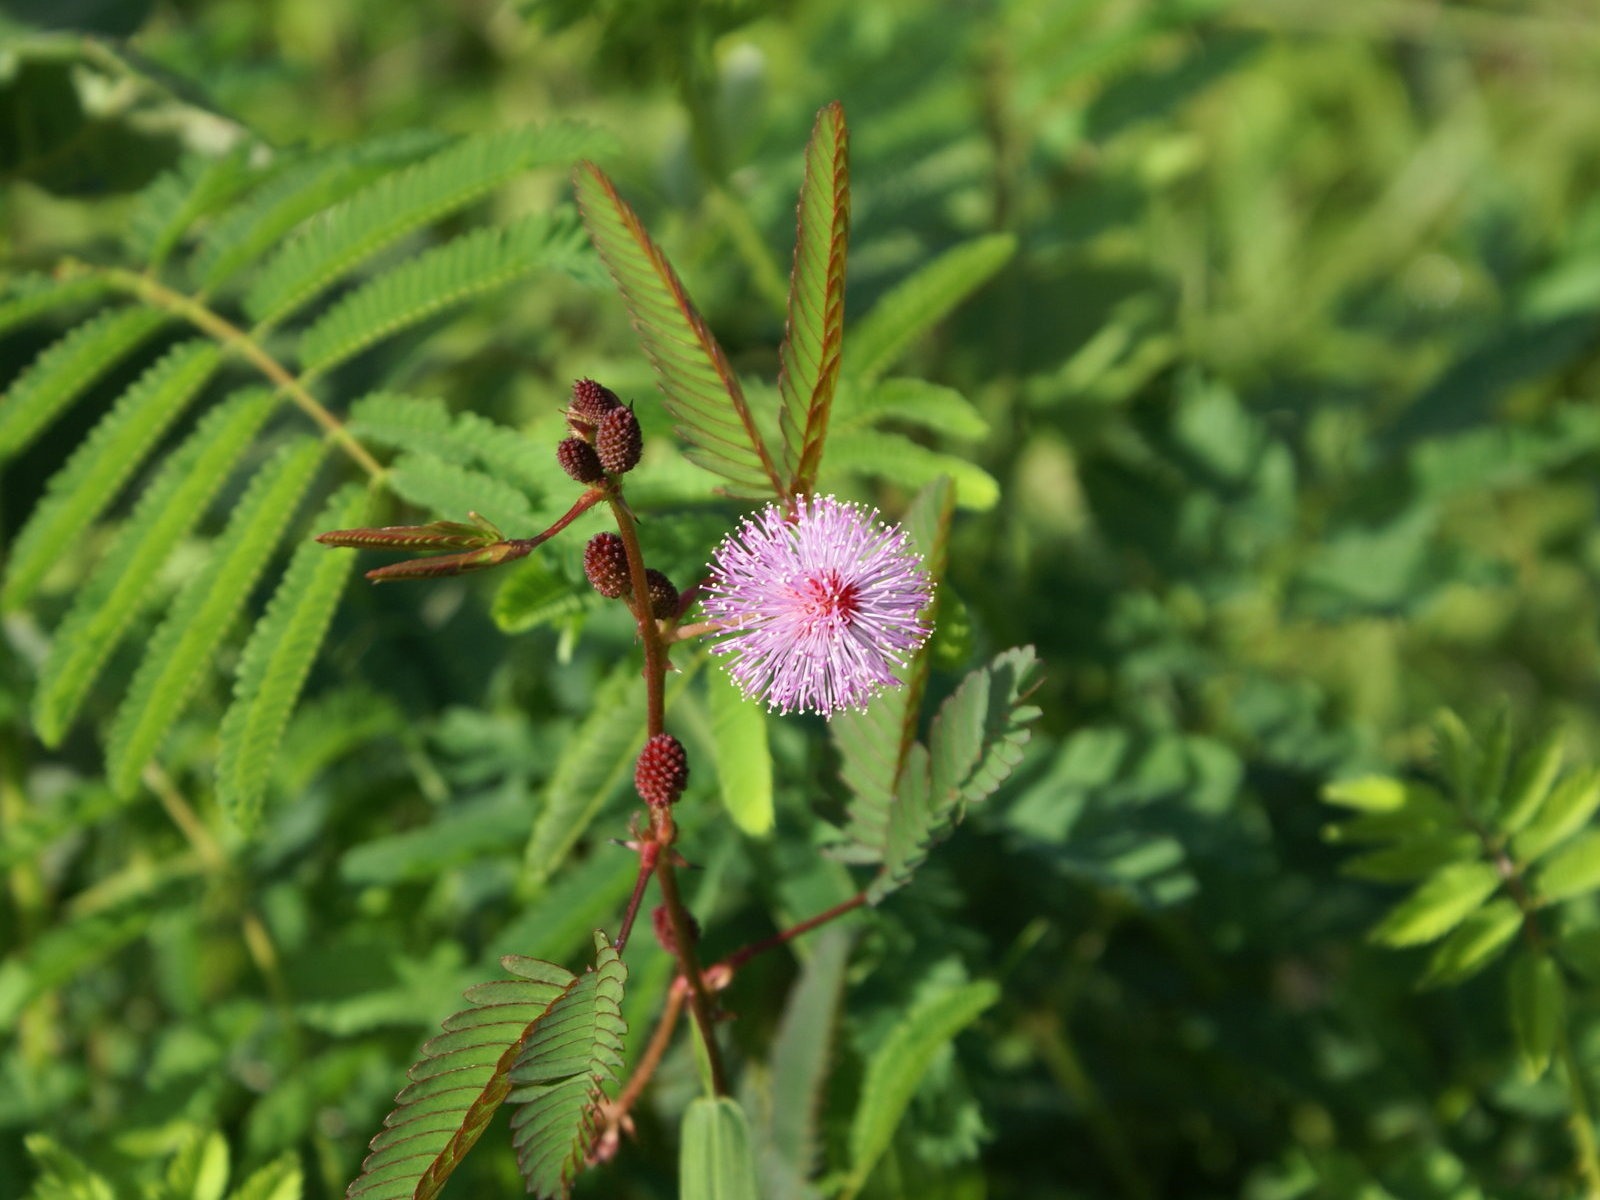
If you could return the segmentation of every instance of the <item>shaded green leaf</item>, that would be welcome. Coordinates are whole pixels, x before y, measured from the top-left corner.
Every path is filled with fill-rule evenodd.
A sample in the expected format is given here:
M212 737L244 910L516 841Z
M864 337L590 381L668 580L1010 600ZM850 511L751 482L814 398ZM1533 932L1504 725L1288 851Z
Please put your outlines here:
M1545 1072L1562 1031L1565 1015L1565 988L1557 965L1549 956L1525 950L1514 960L1508 975L1508 1006L1514 1038L1525 1073L1531 1078L1537 1078Z
M1444 867L1397 905L1370 933L1371 940L1391 946L1404 946L1425 943L1441 937L1459 924L1496 890L1502 879L1494 867L1482 862L1465 862Z
M1572 898L1600 887L1600 830L1587 830L1572 839L1551 854L1537 874L1536 886L1540 897L1550 903Z
M713 748L722 803L741 831L752 837L764 837L772 831L774 821L772 760L768 744L766 712L757 704L745 699L725 671L715 670L707 673L708 704Z
M1507 833L1516 833L1537 816L1549 796L1561 768L1565 746L1563 731L1558 728L1550 731L1536 745L1521 756L1515 773L1509 783L1497 817L1498 828Z
M1523 914L1514 902L1506 897L1492 901L1466 918L1438 946L1433 953L1422 981L1424 987L1451 985L1462 982L1478 973L1504 951L1523 925Z
M232 702L222 722L217 769L217 799L237 826L249 830L256 822L271 773L272 761L348 578L355 551L328 548L308 539L299 545L261 620L256 625L242 654ZM349 527L361 524L371 501L366 490L351 483L335 494L317 519L317 528Z
M1584 827L1600 806L1600 769L1585 766L1560 780L1536 816L1512 840L1513 855L1520 862L1533 862Z
M994 507L1000 496L999 483L987 471L966 459L927 448L899 434L859 429L835 437L830 445L828 476L855 474L884 480L911 489L918 489L946 475L954 482L957 507L973 511L986 511Z
M684 1117L681 1138L678 1194L681 1200L759 1200L754 1157L745 1116L738 1102L726 1097L698 1097L690 1103Z

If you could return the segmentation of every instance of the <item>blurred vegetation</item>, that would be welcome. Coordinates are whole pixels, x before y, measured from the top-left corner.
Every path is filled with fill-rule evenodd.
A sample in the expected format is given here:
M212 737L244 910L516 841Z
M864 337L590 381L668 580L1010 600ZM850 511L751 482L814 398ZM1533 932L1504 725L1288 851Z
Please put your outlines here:
M1501 988L1481 977L1450 991L1417 991L1423 957L1368 944L1365 934L1401 894L1390 884L1342 876L1319 792L1330 779L1432 770L1434 712L1447 704L1478 724L1504 708L1521 731L1563 726L1577 748L1600 734L1595 465L1600 462L1600 16L1578 0L1299 2L1085 0L510 3L349 0L29 1L0 7L0 160L4 257L13 270L105 255L150 183L187 153L216 158L238 145L314 150L408 129L462 134L574 117L616 138L607 167L668 253L741 372L774 376L802 147L818 106L842 99L852 128L851 314L948 249L989 233L1015 236L1016 253L902 365L970 399L988 430L980 442L895 426L988 472L1000 495L956 515L935 690L1004 646L1034 644L1045 667L1034 736L1020 771L857 935L823 1137L837 1151L871 1049L930 983L996 978L1002 998L935 1064L868 1195L932 1197L1563 1197L1576 1193L1569 1078L1526 1075ZM496 581L347 592L310 701L288 730L261 835L246 844L218 817L210 783L225 684L212 683L180 726L151 790L122 801L102 783L103 702L57 750L41 747L26 718L47 639L85 572L88 551L65 554L32 606L7 616L0 648L0 1030L0 1181L33 1177L23 1134L40 1131L118 1180L189 1179L166 1162L205 1130L224 1134L239 1178L288 1151L302 1156L308 1196L341 1195L421 1041L502 952L573 959L625 896L632 865L605 853L630 804L616 795L564 875L531 883L522 847L554 761L631 637L613 613L507 633ZM357 396L382 377L548 439L571 379L592 375L639 402L647 433L667 428L616 294L582 273L524 284L341 368L339 394ZM840 800L818 727L773 722L779 836L741 837L698 789L692 902L720 951L816 909L835 881L796 830ZM691 1059L671 1058L631 1144L579 1194L673 1195L675 1120L694 1089ZM796 966L776 956L740 977L731 1032L753 1093ZM0 528L10 533L115 387L99 387L0 479ZM448 1195L520 1193L506 1137L490 1132ZM1600 1062L1595 991L1574 983L1566 1000L1573 1065L1592 1092ZM900 513L912 489L855 466L823 481ZM0 376L11 380L54 336L33 325L0 339ZM544 171L494 201L516 211L566 198L566 180ZM681 535L686 572L732 518L730 505ZM641 942L633 978L665 983L665 960ZM575 543L551 558L573 580Z

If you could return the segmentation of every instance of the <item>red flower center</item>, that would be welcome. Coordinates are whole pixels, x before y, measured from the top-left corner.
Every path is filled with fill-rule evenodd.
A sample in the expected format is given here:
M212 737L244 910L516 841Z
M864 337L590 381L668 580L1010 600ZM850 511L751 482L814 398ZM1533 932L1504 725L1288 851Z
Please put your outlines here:
M805 577L794 589L803 614L808 620L851 623L860 609L859 590L855 583L842 579L838 571L831 569Z

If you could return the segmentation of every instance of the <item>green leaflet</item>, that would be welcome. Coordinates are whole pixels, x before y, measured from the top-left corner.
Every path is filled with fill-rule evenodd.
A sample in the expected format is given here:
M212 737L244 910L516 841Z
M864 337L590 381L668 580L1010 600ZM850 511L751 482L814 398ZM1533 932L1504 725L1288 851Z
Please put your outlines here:
M848 1197L859 1192L889 1144L894 1131L939 1049L997 1001L1000 989L992 982L980 981L935 993L916 1005L877 1048L869 1062L849 1138L851 1167L843 1190Z
M842 388L834 416L837 432L864 428L887 418L950 437L969 441L983 439L989 432L989 424L968 399L955 389L916 379L892 378L881 381L869 389Z
M69 308L100 297L108 291L108 284L94 276L84 276L64 281L44 273L26 273L7 278L0 287L0 333L7 332L38 317L62 308Z
M172 454L142 495L113 544L75 595L72 606L54 633L34 698L34 725L46 745L57 745L103 665L144 605L156 575L176 544L193 528L272 409L275 397L264 388L243 393L207 414L190 438Z
M780 347L779 391L781 398L780 421L784 443L783 469L790 494L809 494L818 473L840 371L844 321L845 270L850 211L847 130L842 106L836 101L819 111L807 148L798 211L798 224L784 338Z
M235 506L205 566L184 586L151 640L113 722L107 745L108 776L119 795L133 792L140 773L183 710L205 670L265 568L299 502L308 489L325 452L323 444L304 437L284 447L258 471Z
M475 1143L511 1090L508 1074L527 1035L578 982L572 974L550 963L509 955L501 963L514 978L475 985L465 993L472 1006L445 1020L442 1033L424 1045L421 1059L408 1071L409 1084L396 1096L396 1106L370 1144L370 1152L345 1195L352 1200L420 1200L437 1196L458 1164Z
M300 1200L303 1193L303 1173L297 1156L291 1152L283 1155L254 1172L229 1194L228 1200Z
M38 1133L29 1133L24 1136L24 1144L39 1173L30 1192L30 1200L114 1200L115 1194L111 1184L48 1136Z
M9 610L21 606L39 586L61 547L76 537L105 509L163 432L202 388L220 362L220 348L208 341L194 340L178 346L143 373L104 416L47 485L46 494L15 538L0 599Z
M739 382L723 350L690 299L675 271L635 214L600 170L589 163L577 169L574 185L583 219L594 245L625 301L642 347L653 368L668 411L679 423L679 433L691 446L687 457L731 482L734 494L772 497L786 492Z
M300 338L300 359L305 377L316 376L374 344L447 309L509 284L541 266L575 272L592 258L579 226L569 214L533 214L505 229L480 229L406 260L360 286L329 308Z
M27 445L82 393L159 328L166 320L165 315L143 307L109 309L81 323L47 348L16 377L0 402L0 460L13 456Z
M994 507L1000 497L1000 484L987 471L963 458L927 448L900 434L871 430L855 429L847 433L840 431L830 444L827 476L855 474L882 479L910 488L919 488L947 475L955 484L957 506L970 511L986 511Z
M462 467L480 467L498 479L511 484L537 499L555 482L570 487L570 481L557 465L548 447L535 442L521 432L471 412L452 414L442 400L376 391L363 397L352 406L349 430L364 441L404 451L431 455Z
M754 1156L747 1122L742 1107L730 1097L697 1097L689 1106L683 1120L679 1169L679 1200L760 1200Z
M622 1064L627 1027L620 1012L627 971L603 932L595 931L596 964L561 995L525 1036L508 1077L514 1086L506 1101L516 1107L510 1124L521 1173L530 1193L542 1198L567 1197L597 1133L596 1106L617 1083Z
M205 289L214 289L251 264L305 219L341 200L376 177L439 147L441 136L426 132L403 132L321 154L290 166L252 191L250 196L211 225L192 259L191 274Z
M140 193L128 223L126 241L130 254L149 269L158 268L196 220L223 205L250 182L249 147L242 145L221 157L188 156L175 168L164 173Z
M1011 234L991 234L956 246L926 265L881 298L869 314L854 326L845 357L845 372L851 380L863 386L879 378L900 359L913 342L985 284L1013 257L1018 243Z
M1580 833L1551 854L1537 873L1537 890L1540 897L1547 902L1557 902L1573 898L1600 887L1600 830L1590 829Z
M817 937L786 1003L772 1044L770 1116L767 1138L792 1180L805 1180L813 1169L818 1152L818 1124L851 945L848 932L831 928Z
M1565 841L1585 825L1600 806L1600 769L1585 767L1574 772L1557 783L1538 813L1512 840L1513 855L1520 861L1529 862L1534 861Z
M181 1146L168 1165L163 1182L162 1200L221 1200L230 1170L230 1155L227 1142L220 1133L214 1131L201 1135L197 1129Z
M1523 913L1509 897L1491 901L1468 917L1439 944L1431 958L1422 986L1451 985L1465 981L1484 968L1506 949L1524 923Z
M1488 863L1469 861L1453 863L1442 868L1397 905L1370 933L1372 940L1391 946L1415 945L1433 941L1451 931L1480 906L1498 887L1501 881L1499 873Z
M760 705L743 697L724 670L713 670L707 673L708 717L722 803L741 831L752 837L765 837L772 831L774 821L772 764L767 735L767 717Z
M256 625L242 655L232 703L222 723L217 771L217 798L237 826L250 830L258 817L271 772L273 756L329 626L354 558L354 550L328 548L308 539L299 545L261 620ZM362 525L371 502L367 491L352 483L335 494L315 522L315 529L349 528Z
M1507 976L1508 1008L1514 1037L1526 1076L1536 1079L1544 1074L1563 1031L1566 1005L1565 988L1559 966L1547 954L1525 949L1515 959Z
M390 489L404 500L446 519L459 521L475 510L512 537L532 534L532 506L522 492L480 471L458 465L425 453L406 453L396 460L387 477Z
M560 122L543 128L507 131L470 136L412 166L378 179L301 231L269 260L246 294L246 307L252 318L265 325L276 324L374 254L409 233L475 201L531 167L568 162L599 151L607 142L601 135L583 126Z

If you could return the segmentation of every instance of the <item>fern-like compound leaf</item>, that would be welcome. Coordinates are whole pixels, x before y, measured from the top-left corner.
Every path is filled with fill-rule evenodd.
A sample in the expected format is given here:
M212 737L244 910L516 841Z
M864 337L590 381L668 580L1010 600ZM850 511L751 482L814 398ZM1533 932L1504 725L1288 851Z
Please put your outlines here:
M536 499L544 494L553 480L569 482L546 447L534 442L516 430L469 411L453 415L441 400L382 392L365 395L352 406L348 429L365 443L437 457L458 466L482 468L497 479L514 485Z
M61 548L80 535L108 505L163 432L202 388L220 362L220 349L208 340L195 340L180 345L154 364L128 389L47 484L46 493L18 535L11 554L0 602L9 609L22 605L38 587Z
M87 275L68 280L59 280L52 275L43 273L23 273L7 278L0 287L0 333L4 333L44 315L66 308L72 308L104 295L109 289L109 284L101 278Z
M992 234L961 244L939 256L882 297L867 316L854 327L843 369L855 383L865 386L877 380L902 357L912 344L987 282L1015 255L1017 239L1011 234Z
M501 963L514 978L479 984L465 993L471 1006L444 1021L444 1032L424 1045L421 1059L408 1072L409 1084L397 1095L396 1106L373 1141L359 1177L346 1189L347 1200L429 1200L437 1196L460 1161L475 1143L511 1089L509 1074L529 1034L579 982L571 973L546 962L509 955Z
M190 437L169 458L144 492L105 556L74 595L72 606L54 633L34 697L34 725L46 745L57 745L102 667L132 621L141 612L156 575L179 540L193 528L272 409L274 398L270 391L259 389L244 393L206 414Z
M692 303L683 284L632 208L619 195L609 179L592 163L584 163L575 174L575 187L583 219L597 251L622 295L643 348L652 365L669 413L678 421L679 434L690 444L691 459L729 481L735 494L777 496L787 493L743 390L723 350Z
M255 189L243 201L211 224L192 260L191 274L205 289L214 289L262 257L302 222L342 200L373 179L438 148L442 140L438 134L416 131L391 135L320 154L287 167Z
M51 345L17 376L0 401L0 461L22 450L92 384L107 373L164 323L164 315L145 307L106 310L75 327Z
M929 671L929 647L925 644L896 673L903 686L885 691L864 710L836 713L828 727L841 756L841 777L858 799L850 808L851 824L845 834L860 849L882 846L887 830L887 816L897 791L901 769L918 732L918 717ZM948 478L941 478L919 493L902 521L935 586L941 581L946 570L954 493ZM878 861L875 852L868 851L868 861Z
M875 904L907 882L933 845L945 838L964 815L966 805L987 798L1009 777L1029 736L1028 727L1041 711L1025 701L1038 663L1032 646L1004 651L989 664L972 671L941 707L933 722L926 747L919 742L912 747L899 778L894 802L888 812L863 812L860 801L851 807L852 831L882 827L881 871L868 890L869 901Z
M368 281L338 301L303 333L300 344L301 369L309 376L319 375L372 345L448 309L506 285L541 267L577 271L593 257L574 218L566 214L533 214L505 229L479 229L407 260Z
M933 994L913 1008L878 1046L868 1064L861 1095L850 1132L850 1167L844 1191L851 1196L859 1192L888 1146L894 1132L939 1050L999 999L999 988L990 981L979 981Z
M160 176L140 193L127 226L126 240L130 254L148 268L158 268L196 220L224 205L250 182L247 147L240 147L218 158L191 156Z
M805 168L798 208L798 227L785 333L780 349L780 418L784 441L784 469L791 494L807 494L812 490L820 463L841 364L844 318L845 267L849 222L848 133L842 107L836 100L819 112L805 155Z
M291 517L312 482L326 449L323 443L305 437L281 448L253 477L233 510L204 567L185 584L150 642L113 721L107 747L108 777L117 794L131 794L142 771L182 712L274 552Z
M520 1169L529 1192L546 1200L570 1195L573 1182L585 1164L597 1131L597 1106L617 1083L623 1060L627 1027L620 1010L627 970L603 933L595 932L596 964L557 999L524 1039L509 1077L514 1088L506 1100L517 1108L510 1122Z
M326 547L308 539L299 545L261 620L256 625L242 655L232 703L221 724L217 779L217 797L237 825L248 830L256 822L269 779L273 757L332 619L337 602L348 579L355 551ZM317 519L315 528L348 528L364 524L370 495L353 483L337 492Z
M474 510L514 537L532 533L532 507L522 492L480 471L453 463L428 453L406 453L395 461L387 477L391 490L410 503L448 519L459 520Z
M247 292L246 307L252 318L265 324L275 324L319 295L326 288L373 255L408 234L474 202L522 172L536 166L570 162L599 150L603 140L595 131L581 125L558 123L546 127L470 136L416 164L376 180L308 226L270 259Z

